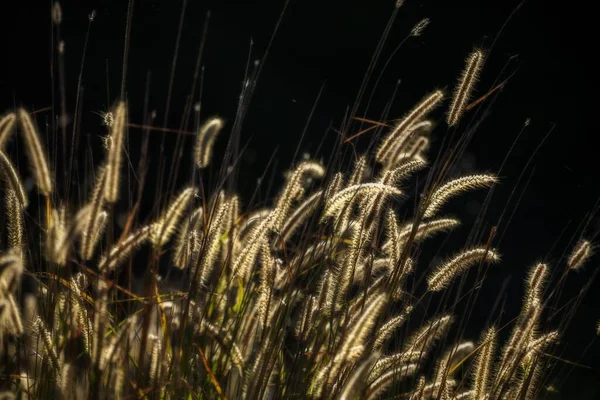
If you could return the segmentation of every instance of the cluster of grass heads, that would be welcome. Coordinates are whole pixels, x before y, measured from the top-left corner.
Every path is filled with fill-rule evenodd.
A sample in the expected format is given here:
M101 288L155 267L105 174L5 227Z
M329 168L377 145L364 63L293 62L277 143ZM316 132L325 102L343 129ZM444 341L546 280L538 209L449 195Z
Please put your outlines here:
M494 247L495 229L464 237L465 246L428 269L420 242L458 227L460 218L443 214L448 200L475 190L488 190L500 182L494 174L450 175L467 142L460 126L486 56L478 49L467 57L465 69L452 96L438 89L428 94L402 117L390 123L381 139L342 171L317 160L306 159L291 167L280 190L264 208L248 209L243 199L224 185L232 172L212 157L213 144L227 127L221 118L204 120L195 139L194 171L186 186L173 191L172 199L156 217L141 222L137 216L140 200L130 205L123 230L116 230L116 208L123 190L131 190L124 179L129 106L122 98L105 117L108 133L104 158L93 174L94 184L85 199L62 198L52 185L63 176L49 164L34 116L23 108L5 114L0 121L0 167L7 225L0 262L0 385L2 398L167 398L276 399L280 398L526 399L539 398L552 371L548 362L565 330L568 314L551 330L543 322L551 302L557 301L563 281L592 257L592 244L582 238L564 264L551 267L543 262L530 267L519 315L493 319L480 327L480 337L465 337L469 308L454 316L457 302L473 303L489 268L499 268L501 250ZM11 156L16 136L22 137L34 181L37 210L29 206L28 193ZM446 138L438 155L427 154L437 112L446 107ZM131 264L145 262L144 294L131 292ZM221 168L219 184L208 190L202 174L210 168ZM166 283L165 270L182 277L177 289ZM24 275L35 281L34 290L24 290L21 282ZM473 287L464 286L468 275L477 276ZM426 25L421 22L412 32L417 36ZM425 183L417 185L413 175L421 175Z

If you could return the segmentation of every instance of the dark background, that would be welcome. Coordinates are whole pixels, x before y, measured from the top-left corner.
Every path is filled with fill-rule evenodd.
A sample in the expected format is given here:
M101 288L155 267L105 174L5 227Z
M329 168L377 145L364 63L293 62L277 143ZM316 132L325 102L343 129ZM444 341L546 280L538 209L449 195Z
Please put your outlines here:
M469 146L461 169L472 171L497 171L527 118L531 122L518 141L501 174L502 184L495 192L486 219L493 225L505 208L512 214L518 197L522 196L510 224L501 226L503 264L492 272L472 318L486 320L506 276L512 277L505 296L507 315L517 311L522 298L522 280L528 267L543 259L556 269L564 267L564 254L579 236L594 237L600 228L599 218L590 215L598 198L597 95L596 26L590 6L577 3L502 0L481 2L408 0L398 13L375 70L374 79L382 74L369 110L361 108L358 115L378 120L399 79L401 83L390 110L390 118L398 118L425 94L439 87L451 90L464 65L464 58L476 46L490 51L475 96L482 96L496 81L514 73L502 91L488 99L495 103ZM219 115L233 122L248 59L262 59L262 70L242 131L242 145L247 145L241 164L238 188L246 200L251 196L272 155L274 162L265 174L278 182L295 155L306 153L328 161L336 139L344 114L353 102L372 55L393 10L394 1L351 0L343 1L290 1L266 61L263 56L283 7L283 1L187 1L168 120L164 112L182 2L169 0L135 1L126 88L130 109L130 122L141 123L149 71L149 108L157 112L156 125L178 130L208 10L211 14L203 59L202 116ZM125 26L127 18L127 1L62 1L63 18L59 33L65 44L66 103L72 116L89 14L94 8L97 14L90 30L82 78L81 142L76 150L81 159L101 153L101 136L106 133L96 112L107 111L119 95ZM52 45L49 0L16 2L1 23L0 110L22 105L35 111L50 106L53 94L50 76ZM600 319L598 282L585 297L563 342L564 358L595 368L591 369L558 362L559 379L550 383L560 385L563 398L593 398L600 395L598 346L585 350L594 338L595 323ZM564 299L577 295L595 271L600 258L596 256L584 270L569 277L564 290ZM420 37L408 39L383 72L382 65L419 20L426 17L432 21ZM472 220L484 197L460 203L456 213ZM153 135L149 160L152 166L162 157L171 160ZM141 130L131 129L132 165L137 166L135 146L140 144ZM364 151L372 139L366 134L344 151ZM445 132L441 111L436 111L441 127L434 132L434 150ZM297 146L320 90L323 89L303 142ZM227 140L219 140L213 162L218 167ZM273 192L262 186L257 202L265 201ZM50 115L41 111L37 122L41 127ZM167 194L156 193L150 182L146 192L162 198ZM537 153L533 152L552 129ZM517 194L507 203L514 187ZM167 133L170 142L176 133ZM192 122L184 129L193 130Z

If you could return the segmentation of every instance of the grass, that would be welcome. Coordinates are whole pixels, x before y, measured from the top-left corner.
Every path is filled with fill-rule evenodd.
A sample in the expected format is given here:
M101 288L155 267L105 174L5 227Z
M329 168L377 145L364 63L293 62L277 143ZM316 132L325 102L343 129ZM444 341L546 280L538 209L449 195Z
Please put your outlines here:
M492 173L456 174L455 166L462 157L486 95L473 99L471 95L486 57L479 49L469 55L453 96L434 89L403 116L389 121L359 120L376 132L366 153L350 157L341 147L369 130L356 127L350 117L329 160L307 158L290 166L283 184L270 200L259 205L233 190L241 153L237 118L230 126L220 117L203 118L189 106L185 121L194 121L194 149L178 136L173 157L147 161L151 114L141 126L129 120L133 105L123 95L103 117L108 134L101 161L87 157L88 174L72 166L78 161L55 139L46 144L38 131L43 121L24 108L7 111L0 121L0 156L6 219L0 271L0 398L178 398L451 399L533 399L552 395L557 363L567 363L560 346L575 309L598 272L582 270L593 256L593 242L581 238L564 262L532 264L523 287L521 312L509 317L493 306L487 321L472 315L482 291L495 290L484 282L492 269L503 269L496 228L483 223L492 193L503 181ZM477 196L477 190L488 193L475 226L460 228L460 216L447 215L448 204L459 196ZM463 246L452 251L434 249L426 243L456 229ZM565 299L563 287L574 271L590 276L587 283L574 298ZM137 169L131 157L129 131L141 128L145 132ZM223 158L212 153L218 140L228 142ZM22 145L29 163L25 173L16 144ZM177 154L185 150L193 161L185 168ZM421 21L412 31L413 38L422 34L428 24ZM442 138L437 154L429 149L433 137ZM148 175L149 164L158 162L157 175ZM170 200L164 205L155 192L167 193ZM252 97L245 87L240 104ZM56 149L60 157L50 158L48 148ZM55 5L53 13L57 26L61 19ZM32 176L35 188L20 176ZM135 271L142 271L142 283L135 278ZM71 190L71 178L75 178L75 196ZM475 324L479 335L470 335Z

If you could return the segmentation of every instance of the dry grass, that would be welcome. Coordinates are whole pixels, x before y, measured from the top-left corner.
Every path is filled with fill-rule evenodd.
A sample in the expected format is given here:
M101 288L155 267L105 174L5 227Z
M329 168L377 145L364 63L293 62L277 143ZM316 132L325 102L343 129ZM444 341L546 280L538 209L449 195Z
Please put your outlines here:
M464 324L472 322L468 313L453 315L456 305L451 296L473 302L489 268L503 268L492 232L477 244L465 233L465 249L429 269L430 255L422 252L421 242L440 232L457 228L460 218L443 215L446 203L453 197L502 183L494 174L477 174L448 179L448 171L465 142L451 144L422 173L427 185L418 185L411 177L426 167L428 136L445 134L441 128L431 132L434 107L444 105L442 91L434 91L418 104L357 162L340 171L318 160L307 160L292 166L280 191L266 208L249 208L238 194L221 185L209 194L203 170L221 168L212 153L217 135L226 136L224 120L213 118L200 125L193 154L194 172L183 188L172 187L172 200L153 218L139 218L139 203L124 204L119 192L135 190L124 180L128 106L121 98L110 113L108 145L102 162L96 164L95 183L87 200L61 196L53 183L64 176L50 166L32 114L22 109L0 118L0 167L5 183L8 244L0 257L0 383L5 397L36 398L191 398L266 399L285 398L536 399L552 373L548 361L567 326L561 322L550 330L543 321L561 290L553 290L592 257L592 243L581 239L564 265L536 264L528 276L521 313L499 325L500 318L480 327L481 338L465 338ZM471 54L448 113L448 125L458 129L482 63L483 52ZM39 209L29 206L23 183L11 159L15 146L7 140L19 125L38 192L29 194ZM133 293L131 288L131 265L145 262L144 293ZM168 284L164 271L182 271L178 290ZM118 229L116 205L128 208L124 229ZM20 282L26 277L35 280L34 290L25 290ZM469 274L479 278L474 287L464 287ZM561 271L555 281L548 277L548 267ZM428 23L421 22L412 34L419 36ZM223 181L232 172L222 168Z

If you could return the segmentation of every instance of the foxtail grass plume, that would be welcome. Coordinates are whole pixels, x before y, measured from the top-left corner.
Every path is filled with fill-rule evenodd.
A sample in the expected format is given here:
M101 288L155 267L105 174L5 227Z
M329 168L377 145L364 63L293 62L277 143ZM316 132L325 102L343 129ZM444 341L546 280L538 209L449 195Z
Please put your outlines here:
M173 255L173 263L176 268L183 269L187 267L191 261L194 254L198 252L202 239L203 233L200 229L203 223L203 207L198 207L192 212L190 216L182 216L182 223L178 230L175 241L175 251Z
M116 106L114 112L114 122L111 128L110 135L110 146L108 151L106 167L106 181L104 184L104 200L109 203L113 203L117 201L119 196L120 178L120 172L122 164L123 152L123 146L125 134L127 127L127 107L125 101L120 101Z
M452 280L474 264L481 262L497 262L500 258L495 249L489 249L485 247L481 247L464 251L438 266L435 270L427 279L428 287L430 291L439 291L447 287Z
M366 360L361 363L352 373L352 374L348 379L340 395L339 400L349 400L354 399L357 393L362 393L366 384L365 379L367 377L369 370L374 362L381 356L381 352L374 352L368 356Z
M151 230L151 226L145 226L132 233L123 240L112 247L100 260L98 265L101 272L113 271L129 258L134 250L145 242L150 235Z
M591 242L582 238L576 245L568 259L567 265L569 269L573 270L577 270L581 268L589 259L593 253L593 247Z
M548 277L548 267L545 263L540 263L530 269L526 282L527 287L526 300L528 304L534 301L540 301L542 297L544 286Z
M399 367L386 372L381 375L368 385L364 398L367 400L373 400L378 398L391 386L396 382L399 382L415 374L419 366L416 362L409 364L405 364Z
M528 342L526 348L526 353L525 357L534 357L538 353L545 351L546 348L557 341L559 337L558 331L553 331L548 333L543 334L536 338L531 338Z
M426 206L423 216L426 218L432 218L446 202L451 198L468 190L480 188L487 188L497 182L497 177L493 175L472 175L459 178L446 183L435 190L431 196Z
M391 150L396 146L398 141L406 141L407 137L411 132L410 128L421 120L428 113L442 100L444 95L442 91L438 90L429 95L424 99L402 119L383 141L376 152L376 160L381 163L385 163L390 156Z
M413 308L412 306L407 306L402 313L390 319L378 330L374 344L375 349L382 347L394 333L397 330L402 326L407 319Z
M401 163L397 166L391 169L386 171L383 175L380 180L381 183L388 184L396 185L413 175L416 172L422 169L426 166L426 163L421 160L415 160L408 160Z
M392 186L379 183L365 183L348 187L332 196L327 202L327 206L324 212L324 217L333 217L343 211L354 198L363 195L363 194L372 196L376 195L391 196L400 196L402 191Z
M23 260L20 256L18 249L11 249L10 251L0 256L0 296L9 293L16 293L24 270Z
M421 161L424 165L423 153L426 149L428 145L428 140L425 136L430 132L433 126L432 121L425 120L414 124L407 129L403 135L399 136L397 140L391 145L388 154L389 154L385 162L383 171L402 165L412 160L417 161Z
M370 374L370 380L374 380L385 372L398 366L409 364L425 358L433 347L435 342L444 336L447 332L453 320L452 316L445 315L441 317L435 318L422 324L417 331L410 336L404 345L402 351L380 358L375 364Z
M105 187L108 179L107 172L107 168L101 167L97 173L96 182L92 191L90 199L87 206L88 211L86 215L85 226L81 238L80 256L85 260L89 260L93 257L94 251L103 229L102 222L103 220L101 216L103 212Z
M419 136L412 144L406 146L406 154L410 160L411 159L423 160L423 155L428 148L430 143L429 138L423 136Z
M21 259L24 259L25 255L26 247L24 231L23 211L22 204L15 192L11 189L7 189L6 192L5 201L8 223L7 222L8 236L8 243L10 247L16 251Z
M16 119L16 115L12 112L5 115L0 118L0 151L4 151L3 150L6 144L12 135L13 133Z
M420 21L412 28L411 32L411 36L415 37L420 36L430 23L430 19L429 18L425 18Z
M16 197L20 205L20 208L23 209L28 206L28 201L27 196L25 190L22 185L21 180L17 173L17 172L12 163L0 149L0 172L4 180L12 191Z
M38 316L33 323L34 328L40 336L46 352L50 359L51 364L57 376L60 377L60 373L61 367L60 363L54 342L51 332L47 329L45 324L42 319Z
M205 285L212 272L217 259L218 255L221 250L222 238L223 233L228 229L226 222L227 217L230 212L233 205L237 200L236 196L228 200L223 192L218 196L224 198L218 204L210 221L207 233L202 256L201 265L201 271L197 274L195 270L195 265L192 266L192 273L197 275L197 279L201 285Z
M40 191L43 195L48 196L52 191L53 187L50 172L46 158L45 152L34 124L29 113L24 109L22 108L18 110L18 114L22 129L22 133L26 144L26 150L34 177L35 177L36 183Z
M204 123L200 129L196 139L194 158L196 166L201 169L205 168L209 165L215 141L221 130L223 128L224 122L221 118L216 117L208 120Z
M312 161L306 161L299 164L292 172L288 174L285 185L277 199L273 211L273 218L270 227L272 229L281 230L284 221L289 215L292 209L292 205L302 197L305 193L305 188L306 184L314 179L321 179L325 174L325 169L320 163Z
M483 64L484 55L481 50L476 50L467 57L466 66L462 74L460 81L455 90L450 108L447 117L447 123L449 126L453 126L457 125L463 114L471 95Z
M453 218L440 218L438 219L434 219L421 223L417 229L413 241L418 242L430 237L439 232L445 231L449 231L460 225L460 221ZM399 239L403 242L409 239L413 229L413 224L408 224L402 228L399 233Z
M492 371L496 344L496 329L492 326L483 334L481 340L476 357L475 368L472 385L473 395L473 399L481 399L485 397L489 390L490 380L493 370Z
M363 312L352 328L347 333L345 338L341 344L339 349L335 356L327 367L320 370L313 383L314 387L314 394L319 397L323 390L338 377L338 372L344 363L356 361L362 354L365 347L367 336L371 331L381 311L387 303L387 293L381 292L370 299Z
M2 336L3 330L5 330L15 336L21 336L25 331L22 323L20 311L12 293L8 293L4 295L5 298L0 297L0 337Z
M183 215L184 211L188 208L191 201L197 193L196 187L190 187L183 190L176 196L162 216L153 224L150 236L150 240L155 247L161 247L165 245L176 231L180 220Z

